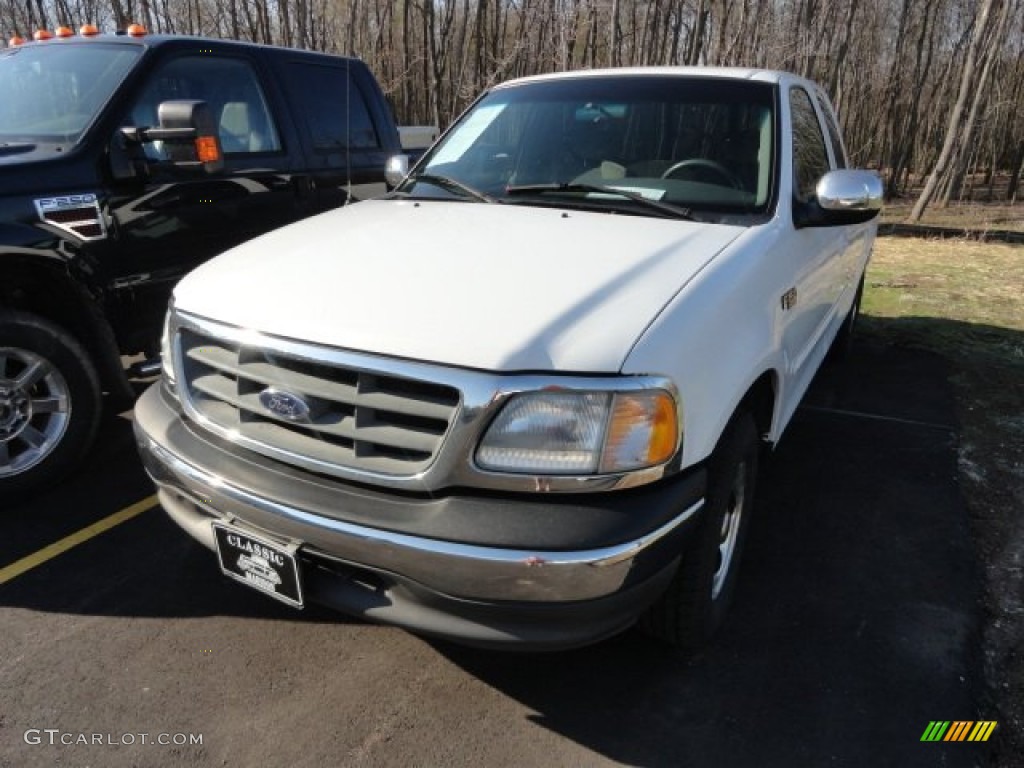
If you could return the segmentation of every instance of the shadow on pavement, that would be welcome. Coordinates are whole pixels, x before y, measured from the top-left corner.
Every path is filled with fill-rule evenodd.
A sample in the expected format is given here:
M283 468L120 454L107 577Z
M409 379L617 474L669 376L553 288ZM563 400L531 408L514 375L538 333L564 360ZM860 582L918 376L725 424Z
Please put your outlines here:
M926 354L890 348L858 349L849 364L824 369L764 474L735 606L716 642L700 657L682 661L634 631L597 647L550 656L503 656L436 644L449 659L535 712L535 722L608 758L631 766L977 765L990 745L920 743L930 720L983 720L976 703L982 685L978 649L978 587L966 510L957 485L955 416L942 361Z
M610 760L643 766L976 765L989 745L920 743L930 720L985 719L976 707L981 688L978 652L978 587L966 512L957 482L955 413L942 362L927 354L888 347L859 347L848 365L824 368L763 476L735 606L715 644L697 659L681 660L632 631L592 648L550 655L488 653L434 642L441 655L531 710L536 723ZM116 616L183 617L217 614L345 623L343 618L313 609L300 614L221 579L213 556L189 539L154 509L0 588L0 605L52 612ZM38 526L61 526L63 518L97 506L109 511L153 493L135 458L127 421L111 419L90 468L40 502ZM0 522L27 548L35 532L31 509ZM5 564L17 547L7 538L0 544Z

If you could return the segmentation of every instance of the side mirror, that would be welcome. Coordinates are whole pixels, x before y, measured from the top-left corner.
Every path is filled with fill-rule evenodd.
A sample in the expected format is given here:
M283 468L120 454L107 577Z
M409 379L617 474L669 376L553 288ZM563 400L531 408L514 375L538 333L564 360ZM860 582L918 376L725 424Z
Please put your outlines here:
M815 199L805 203L794 201L793 216L796 228L839 226L863 223L877 216L882 206L883 186L880 177L873 171L841 169L825 173L817 183Z
M817 184L816 193L819 205L826 211L851 212L877 212L882 208L883 187L881 178L875 172L860 170L837 170L825 174Z
M185 100L161 102L158 108L159 127L127 127L120 129L127 142L138 144L162 142L164 152L173 167L185 170L201 170L210 174L218 172L224 168L223 153L218 133L218 126L208 105L205 101Z
M409 157L404 154L398 154L388 158L385 168L385 180L390 190L393 189L399 185L409 173Z

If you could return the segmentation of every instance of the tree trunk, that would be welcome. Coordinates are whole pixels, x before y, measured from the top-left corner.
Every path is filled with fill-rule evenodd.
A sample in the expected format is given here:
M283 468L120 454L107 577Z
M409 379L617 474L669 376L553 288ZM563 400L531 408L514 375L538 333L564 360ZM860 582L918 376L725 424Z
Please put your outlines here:
M980 46L988 26L988 20L996 0L985 0L975 19L975 26L962 72L959 93L948 123L942 148L934 167L926 182L921 194L914 206L907 220L912 223L919 222L925 210L935 194L939 182L946 174L960 135L961 123L968 98L973 88L978 55Z

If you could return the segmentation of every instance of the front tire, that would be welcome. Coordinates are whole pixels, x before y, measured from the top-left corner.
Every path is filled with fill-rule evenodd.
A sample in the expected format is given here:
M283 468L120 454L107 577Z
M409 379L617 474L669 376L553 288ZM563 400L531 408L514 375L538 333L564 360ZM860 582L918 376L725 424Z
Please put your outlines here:
M96 370L83 346L63 329L43 318L20 311L0 310L0 504L11 501L58 479L73 467L92 443L99 425L101 409L101 388Z
M750 413L740 411L732 418L709 461L709 475L706 505L700 524L684 550L676 573L667 590L641 619L640 626L648 634L686 652L696 651L706 644L723 622L735 590L739 565L753 507L760 450L760 444L755 423Z

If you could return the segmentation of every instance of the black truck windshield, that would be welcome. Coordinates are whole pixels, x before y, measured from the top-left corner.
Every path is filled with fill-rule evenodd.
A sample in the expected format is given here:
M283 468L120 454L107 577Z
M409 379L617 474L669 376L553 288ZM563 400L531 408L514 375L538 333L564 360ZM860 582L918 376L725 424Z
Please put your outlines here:
M632 208L641 216L658 212L654 208L637 205L637 197L696 212L709 210L743 214L763 213L769 209L775 191L775 88L770 84L746 80L665 74L661 75L602 75L535 81L496 89L474 104L401 189L415 196L460 197L455 188L416 182L417 173L450 179L505 203L572 204L596 208Z
M61 44L39 45L30 44L0 53L0 142L16 141L76 143L132 67L142 51L137 46L92 44L70 45Z

